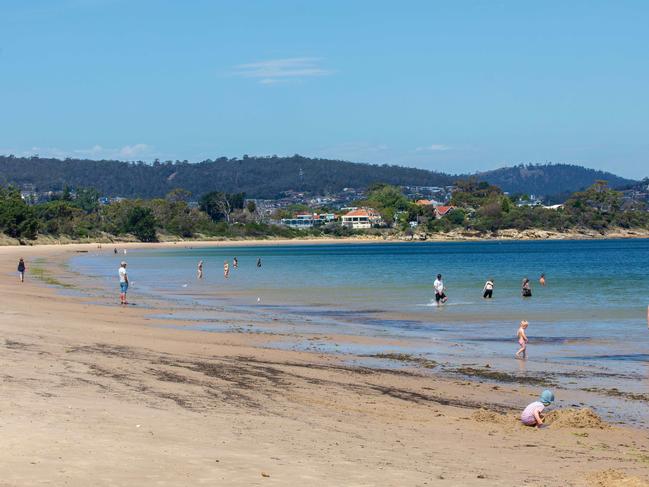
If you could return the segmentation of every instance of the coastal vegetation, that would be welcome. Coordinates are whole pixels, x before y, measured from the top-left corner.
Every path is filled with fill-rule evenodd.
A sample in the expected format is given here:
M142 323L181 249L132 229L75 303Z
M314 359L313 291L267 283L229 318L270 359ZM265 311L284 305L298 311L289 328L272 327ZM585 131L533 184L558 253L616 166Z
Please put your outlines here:
M454 226L458 226L480 232L493 232L505 229L515 229L519 230L534 229L565 231L572 229L588 229L600 231L616 228L649 228L649 213L643 205L638 203L625 208L621 193L610 188L605 181L599 181L586 190L574 193L568 197L564 204L551 207L527 204L524 195L514 196L505 195L497 186L475 180L459 181L450 203L457 209L445 218L430 222L429 228L434 231L444 230Z
M353 230L336 221L305 230L298 230L277 224L278 218L293 211L312 212L331 211L327 208L313 208L303 205L281 209L270 219L259 211L255 201L246 199L245 193L209 192L201 197L197 206L190 204L191 194L184 189L173 189L164 198L142 199L121 199L108 204L100 204L97 191L93 189L64 190L45 203L30 204L21 197L20 191L11 187L0 188L0 230L7 236L24 242L44 236L74 240L90 239L105 240L135 240L151 242L164 238L190 239L197 238L241 239L246 238L292 238L325 236L342 237L361 235L412 237L416 234L427 236L461 230L487 236L508 229L520 230L537 229L564 232L576 229L586 229L603 233L616 228L649 230L649 213L643 203L625 203L621 193L612 189L602 180L587 189L570 195L561 206L547 207L531 203L525 195L508 195L496 186L473 179L457 181L447 211L441 216L436 206L408 200L399 187L383 184L375 184L369 187L365 197L354 205L374 208L382 217L383 227L364 230Z

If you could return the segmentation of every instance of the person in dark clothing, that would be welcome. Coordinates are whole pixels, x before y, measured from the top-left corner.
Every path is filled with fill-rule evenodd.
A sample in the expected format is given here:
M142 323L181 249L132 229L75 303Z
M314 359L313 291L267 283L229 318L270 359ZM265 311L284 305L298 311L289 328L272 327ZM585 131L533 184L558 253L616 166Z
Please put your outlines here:
M532 293L529 278L525 278L523 281L521 293L523 297L531 297Z
M17 268L19 275L21 283L24 282L24 277L26 269L26 266L23 258L20 258L19 261Z

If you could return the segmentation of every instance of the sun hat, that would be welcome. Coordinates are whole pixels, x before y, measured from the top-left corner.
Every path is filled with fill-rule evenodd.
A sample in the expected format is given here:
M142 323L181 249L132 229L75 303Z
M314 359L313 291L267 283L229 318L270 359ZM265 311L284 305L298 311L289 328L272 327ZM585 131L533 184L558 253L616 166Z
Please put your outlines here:
M554 394L549 390L544 390L541 395L540 398L540 402L547 406L548 405L554 401Z
M124 261L122 261L120 265L122 266L126 266L128 264Z

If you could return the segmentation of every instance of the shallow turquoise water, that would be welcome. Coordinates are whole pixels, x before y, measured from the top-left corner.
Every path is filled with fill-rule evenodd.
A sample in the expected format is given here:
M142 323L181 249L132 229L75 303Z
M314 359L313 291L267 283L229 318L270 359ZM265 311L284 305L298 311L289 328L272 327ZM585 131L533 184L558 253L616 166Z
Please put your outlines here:
M563 382L582 387L615 387L632 392L649 393L649 331L647 327L647 306L649 302L649 240L610 240L606 241L563 241L302 245L159 249L131 251L125 256L106 251L101 254L74 257L70 263L75 270L99 277L106 285L116 289L118 260L128 259L132 301L141 296L159 296L185 305L183 313L174 317L195 320L197 329L223 331L222 315L240 316L255 331L267 331L270 320L287 323L286 330L300 333L339 334L408 338L408 343L393 348L424 355L439 361L458 364L490 362L506 372L565 375ZM529 360L523 364L511 358L517 347L515 336L520 319L529 320ZM432 304L432 283L437 272L443 274L449 297L448 304L438 308ZM390 352L389 347L334 346L322 341L318 350L360 353ZM494 300L482 300L482 289L485 279L495 279ZM521 279L527 276L532 280L533 298L523 299L520 295ZM223 262L236 256L240 263L227 280L223 278ZM196 280L197 261L204 260L205 280ZM635 401L628 406L646 414L646 403ZM538 285L539 274L546 273L547 287ZM259 256L263 267L255 267Z

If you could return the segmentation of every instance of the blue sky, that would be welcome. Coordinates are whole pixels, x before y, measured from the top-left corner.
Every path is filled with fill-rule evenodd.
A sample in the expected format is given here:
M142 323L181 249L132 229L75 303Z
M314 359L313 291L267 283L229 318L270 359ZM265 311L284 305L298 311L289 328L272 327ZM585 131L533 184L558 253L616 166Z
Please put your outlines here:
M303 154L364 162L393 163L452 172L478 171L525 162L569 162L612 171L628 177L648 177L649 129L649 2L645 1L357 1L45 0L0 0L0 153L29 154L150 161L154 158L195 161L222 156Z

